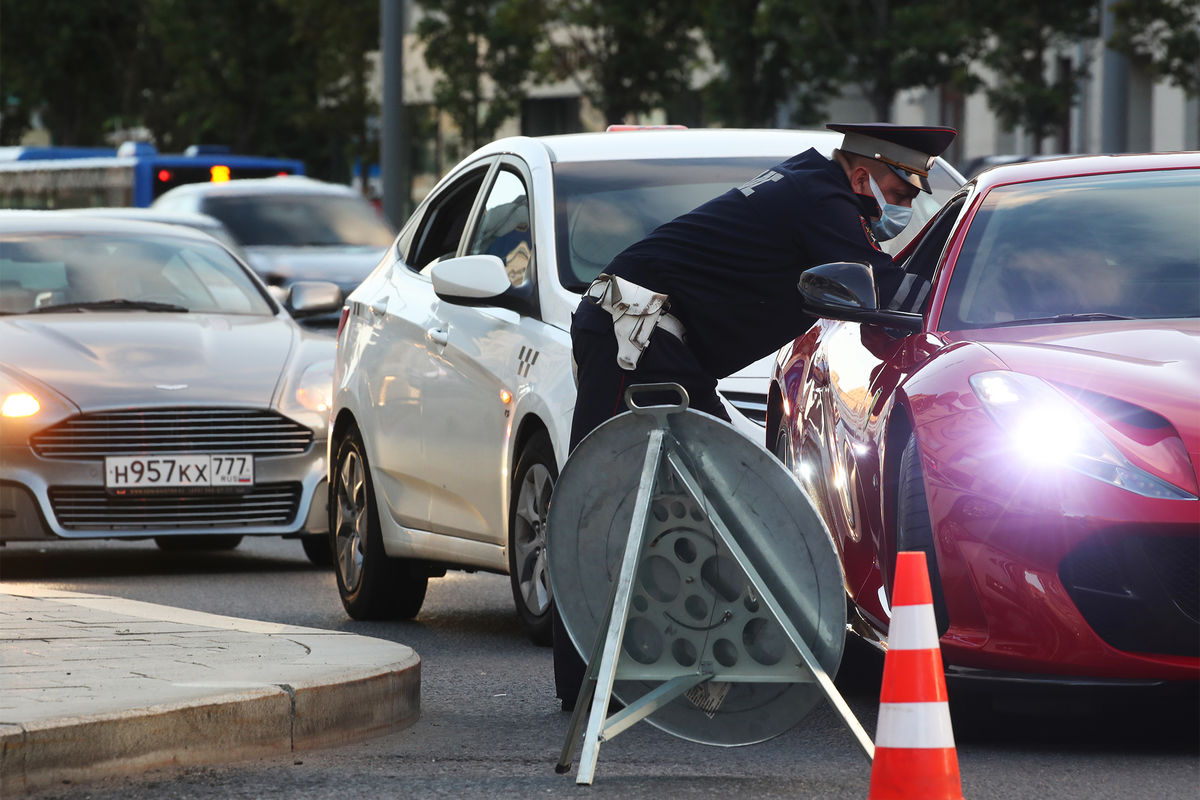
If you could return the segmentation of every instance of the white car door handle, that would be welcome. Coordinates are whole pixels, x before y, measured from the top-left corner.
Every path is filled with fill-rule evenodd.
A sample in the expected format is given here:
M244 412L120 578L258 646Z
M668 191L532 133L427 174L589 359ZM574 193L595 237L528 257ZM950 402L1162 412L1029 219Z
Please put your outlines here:
M447 328L435 327L427 330L426 335L429 340L440 346L445 346L448 342L449 335Z

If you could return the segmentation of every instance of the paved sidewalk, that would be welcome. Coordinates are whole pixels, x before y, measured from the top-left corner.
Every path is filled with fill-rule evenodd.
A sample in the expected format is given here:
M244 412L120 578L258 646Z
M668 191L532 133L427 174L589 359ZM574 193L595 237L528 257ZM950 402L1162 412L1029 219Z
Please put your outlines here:
M401 729L416 721L420 712L420 658L410 647L359 635L239 619L102 596L0 584L0 797L8 798L66 780L76 782L167 765L190 765L240 760L339 743Z

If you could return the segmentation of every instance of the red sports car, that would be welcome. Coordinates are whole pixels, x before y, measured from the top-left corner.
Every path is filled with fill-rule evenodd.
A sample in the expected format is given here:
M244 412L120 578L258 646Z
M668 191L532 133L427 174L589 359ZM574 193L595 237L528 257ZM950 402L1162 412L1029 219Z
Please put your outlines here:
M900 255L908 272L927 279L929 291L909 309L879 308L869 267L859 264L829 264L806 272L799 289L820 321L778 355L771 391L766 443L798 477L829 526L842 559L854 630L886 643L893 564L897 550L926 551L947 676L1085 681L1196 682L1200 675L1200 485L1200 152L1071 158L993 168L963 187Z

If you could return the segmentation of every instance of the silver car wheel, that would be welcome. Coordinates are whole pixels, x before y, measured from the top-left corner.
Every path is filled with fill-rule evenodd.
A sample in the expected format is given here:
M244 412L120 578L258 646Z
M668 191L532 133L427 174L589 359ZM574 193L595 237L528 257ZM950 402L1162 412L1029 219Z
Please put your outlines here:
M554 479L545 465L536 463L527 472L519 488L515 512L515 523L512 537L514 550L513 561L516 569L514 580L517 584L525 606L532 615L539 616L547 612L551 597L547 572L545 550L545 530L549 504L553 489Z
M363 573L363 550L365 546L369 513L365 472L359 454L351 449L340 464L337 478L335 518L335 544L337 568L347 591L354 592L359 587Z

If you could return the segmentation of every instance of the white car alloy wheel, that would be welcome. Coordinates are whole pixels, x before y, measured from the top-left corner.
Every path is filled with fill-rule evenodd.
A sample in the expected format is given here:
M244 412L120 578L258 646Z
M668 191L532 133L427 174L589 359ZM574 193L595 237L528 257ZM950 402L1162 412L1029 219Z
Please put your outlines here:
M545 433L539 433L530 440L519 459L515 473L509 531L509 566L512 591L519 617L529 637L538 644L548 644L551 636L551 596L545 551L545 532L550 500L557 474L549 439Z
M345 610L354 619L407 619L416 616L422 606L428 582L428 570L425 564L408 560L389 558L383 548L370 471L361 437L353 429L338 442L330 499L330 534L335 560L338 588Z
M367 521L365 473L360 455L356 450L351 450L338 465L335 496L331 508L335 516L332 527L338 575L341 583L347 592L353 592L358 589L362 579L363 551Z

